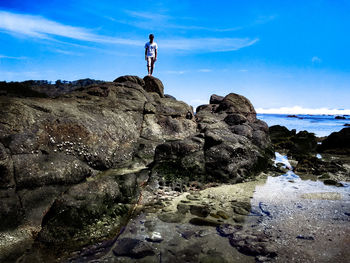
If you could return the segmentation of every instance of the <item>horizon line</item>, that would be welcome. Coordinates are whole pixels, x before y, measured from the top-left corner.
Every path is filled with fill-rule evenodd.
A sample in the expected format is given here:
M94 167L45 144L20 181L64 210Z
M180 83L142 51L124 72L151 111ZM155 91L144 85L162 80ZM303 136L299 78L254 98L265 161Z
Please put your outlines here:
M260 108L262 107L256 108L257 115L258 114L282 114L307 115L350 115L350 109L336 109L321 107L323 108L306 108L299 106L295 106L291 107L269 108Z

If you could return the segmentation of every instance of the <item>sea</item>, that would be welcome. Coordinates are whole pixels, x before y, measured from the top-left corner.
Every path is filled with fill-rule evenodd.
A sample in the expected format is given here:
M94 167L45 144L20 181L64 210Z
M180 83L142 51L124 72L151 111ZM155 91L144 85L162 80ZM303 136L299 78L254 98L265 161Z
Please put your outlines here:
M318 137L322 137L330 135L332 132L336 132L346 127L345 124L350 124L350 116L343 116L347 119L336 119L334 115L292 115L296 117L288 117L291 115L283 114L257 114L257 118L266 122L269 127L275 125L279 125L287 127L290 130L294 128L297 132L305 130L313 133Z

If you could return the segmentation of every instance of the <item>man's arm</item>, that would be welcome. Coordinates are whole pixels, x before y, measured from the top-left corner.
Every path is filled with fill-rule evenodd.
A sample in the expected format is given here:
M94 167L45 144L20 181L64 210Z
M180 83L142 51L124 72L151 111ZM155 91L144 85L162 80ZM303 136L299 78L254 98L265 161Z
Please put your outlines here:
M155 62L157 59L157 49L155 49Z

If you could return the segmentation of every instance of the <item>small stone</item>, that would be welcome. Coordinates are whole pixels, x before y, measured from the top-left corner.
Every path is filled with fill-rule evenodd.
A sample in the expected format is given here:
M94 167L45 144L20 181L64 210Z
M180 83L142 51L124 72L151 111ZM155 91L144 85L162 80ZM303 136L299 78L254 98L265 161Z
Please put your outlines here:
M206 206L192 205L190 207L190 213L197 216L202 217L206 217L210 214L210 210L209 207Z
M295 238L299 239L308 240L314 240L314 237L310 236L307 236L299 235Z
M210 216L215 218L218 219L221 217L215 213L210 213Z
M221 210L216 213L218 216L219 216L223 219L227 220L229 217L227 213Z
M159 243L163 241L163 238L162 238L160 233L158 232L152 232L150 236L146 238L146 241L150 242Z
M221 236L226 237L242 229L242 228L243 227L238 225L234 226L230 224L221 224L223 225L219 225L216 229Z
M199 200L199 197L192 195L187 195L186 197L188 200L197 201Z
M234 216L232 219L235 221L233 222L240 223L244 223L245 221L245 216L239 215Z
M191 224L201 226L211 226L215 227L219 225L220 225L220 223L209 219L202 218L196 217L198 218L193 218L188 222Z
M179 203L177 206L177 208L178 212L182 214L186 214L190 209L191 208L187 205Z
M236 205L233 209L236 214L243 215L248 215L249 213L250 212L241 207L236 207Z
M117 241L117 245L114 247L113 252L116 256L124 256L133 258L138 259L148 256L151 256L155 254L151 246L141 240L129 238L123 238Z
M339 187L343 187L345 186L341 183L335 181L335 180L329 179L327 179L322 182L326 185L333 185Z
M158 214L158 218L164 222L169 223L178 223L182 221L183 220L183 216L182 214L174 213L164 213L159 215Z

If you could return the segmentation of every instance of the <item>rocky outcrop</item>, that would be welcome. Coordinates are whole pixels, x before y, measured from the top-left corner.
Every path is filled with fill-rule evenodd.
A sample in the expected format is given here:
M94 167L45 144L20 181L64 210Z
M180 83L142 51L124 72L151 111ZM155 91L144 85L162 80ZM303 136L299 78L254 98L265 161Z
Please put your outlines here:
M26 96L25 92L17 96L14 92L0 96L0 176L2 201L0 206L1 228L17 225L21 222L28 221L38 223L59 195L73 185L86 183L87 178L92 178L101 171L113 168L143 166L153 161L155 147L166 140L183 139L196 133L196 124L194 119L188 117L188 112L193 116L192 108L184 103L164 96L149 89L143 80L135 76L119 77L115 82L108 82L81 87L72 92L53 99L40 97ZM159 85L160 81L152 77L147 79L152 87ZM37 202L38 207L35 207L35 199L42 197L46 202ZM7 89L11 89L14 83L9 83ZM35 193L32 197L28 192Z
M207 182L240 182L249 177L254 175L268 167L273 152L272 152L266 123L256 119L256 113L251 103L245 97L232 93L222 99L220 103L199 106L196 111L196 116L198 127L198 133L194 136L181 140L169 142L160 145L156 148L155 159L152 172L154 176L165 176L166 180L171 181L175 178L182 178L185 182L195 180Z
M342 130L338 132L334 132L331 134L324 140L322 142L318 149L322 152L332 153L341 154L349 154L350 152L350 128L343 128Z
M53 85L51 82L44 80L32 80L21 82L12 82L8 83L4 82L0 82L0 95L3 95L19 97L49 97L54 98L61 95L69 93L77 89L89 86L95 84L99 84L106 83L103 81L90 79L88 78L74 81L65 81L57 80Z
M184 183L196 180L200 184L204 182L240 182L255 175L269 165L272 153L267 124L257 119L252 103L245 97L232 93L222 98L212 96L211 104L198 107L196 116L191 106L172 97L164 94L164 87L160 80L153 77L122 76L111 82L94 83L80 86L55 98L33 92L21 92L25 85L12 92L12 84L3 88L6 92L0 93L0 163L0 229L13 228L21 224L37 227L40 231L38 238L41 242L63 248L84 245L116 233L138 199L140 186L146 184L149 175L154 183L171 183L176 191L183 191ZM145 166L150 168L139 172L134 171ZM200 214L194 207L190 212ZM124 172L128 169L134 172Z

